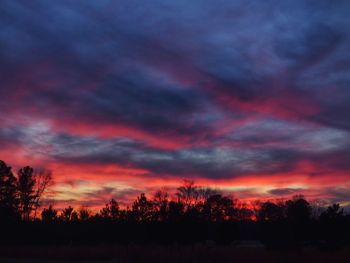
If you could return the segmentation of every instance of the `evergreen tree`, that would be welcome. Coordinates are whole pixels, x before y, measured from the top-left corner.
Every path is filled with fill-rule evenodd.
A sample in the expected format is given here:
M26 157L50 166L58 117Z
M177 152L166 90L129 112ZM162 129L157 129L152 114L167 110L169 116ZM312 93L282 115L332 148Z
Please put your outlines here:
M16 186L17 182L16 178L11 171L11 167L7 166L5 162L0 160L0 219L6 220L13 219L18 215L18 202Z
M47 223L51 223L56 221L57 219L57 210L53 209L52 205L51 204L48 208L44 208L41 214L42 221Z
M132 212L134 216L134 218L138 221L149 221L153 219L153 214L154 216L153 209L153 205L152 201L148 200L144 193L141 193L141 194L133 204L132 207Z
M36 183L35 177L34 174L34 169L28 166L21 168L18 172L18 184L17 188L19 196L19 204L20 210L22 217L23 220L28 220L30 219L30 215L33 210L36 203L36 199L38 198L37 194L34 188Z
M100 214L104 219L115 220L117 220L119 215L119 204L113 199L111 199L108 204L106 204L105 208L101 209Z

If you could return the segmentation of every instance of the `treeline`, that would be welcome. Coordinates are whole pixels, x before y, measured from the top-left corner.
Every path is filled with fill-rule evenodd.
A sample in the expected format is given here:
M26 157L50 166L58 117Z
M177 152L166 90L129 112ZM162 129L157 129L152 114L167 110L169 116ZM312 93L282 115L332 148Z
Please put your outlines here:
M32 216L36 217L38 209L41 204L41 198L47 188L52 182L51 172L43 169L34 170L32 167L27 166L19 169L16 175L13 173L11 168L5 162L0 160L0 222L3 221L30 220Z
M223 243L231 243L240 240L251 239L260 240L267 246L296 246L311 244L327 247L337 247L350 244L350 218L337 203L327 207L313 206L301 196L296 196L290 200L269 201L263 202L257 201L246 204L223 194L216 190L197 186L191 181L185 181L183 185L178 188L175 196L170 197L167 192L162 190L158 191L150 198L143 194L137 197L130 207L121 208L116 200L112 199L97 214L86 208L81 208L77 210L70 206L59 211L52 206L42 209L39 217L37 213L42 196L52 180L50 172L44 171L37 171L29 167L20 168L15 176L11 169L4 162L0 161L0 221L3 230L0 236L0 242L31 243L68 243L72 244L112 242L127 243L133 242L186 243L202 242L210 240Z
M223 195L217 191L206 188L203 196L203 188L194 185L193 181L185 181L184 186L179 187L175 198L170 198L167 192L162 190L156 192L152 198L148 198L144 193L140 194L132 204L131 207L121 208L116 200L112 198L99 212L94 213L87 207L82 207L77 210L70 206L59 211L51 205L41 211L41 218L36 219L48 223L58 222L95 221L112 221L151 222L164 222L168 221L173 222L193 221L214 222L248 222L261 221L275 222L279 221L302 222L306 222L312 220L318 220L323 221L332 219L339 219L348 217L338 203L328 207L324 207L312 205L300 195L296 195L290 200L279 200L262 202L258 200L250 203L245 203L231 197Z

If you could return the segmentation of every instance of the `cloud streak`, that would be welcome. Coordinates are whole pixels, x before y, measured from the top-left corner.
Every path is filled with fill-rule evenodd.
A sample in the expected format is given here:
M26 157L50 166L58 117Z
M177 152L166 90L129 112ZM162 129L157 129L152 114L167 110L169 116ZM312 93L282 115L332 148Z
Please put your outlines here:
M53 3L37 0L30 3L23 1L7 1L0 4L0 112L0 154L16 167L28 163L62 168L57 173L62 179L69 166L100 166L106 182L112 177L119 178L118 171L110 172L109 167L116 166L131 177L146 178L136 191L154 187L156 180L188 178L220 183L255 178L267 194L288 194L301 187L290 185L292 179L310 181L306 188L311 193L319 181L338 181L348 177L350 158L349 152L350 128L349 116L350 82L349 74L350 20L345 11L350 8L348 1L327 2L311 1L215 1L152 1L141 4L137 1L64 1ZM273 179L261 183L261 178L277 177L289 182L278 186ZM84 170L75 168L72 180L80 180ZM95 193L104 193L108 186L100 184ZM336 194L341 199L348 199L346 195Z

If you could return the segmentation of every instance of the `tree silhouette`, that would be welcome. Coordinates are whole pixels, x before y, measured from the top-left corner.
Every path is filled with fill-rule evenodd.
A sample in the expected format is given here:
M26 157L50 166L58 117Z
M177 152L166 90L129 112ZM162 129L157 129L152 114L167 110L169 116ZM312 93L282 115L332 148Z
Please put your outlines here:
M328 243L328 247L334 248L340 245L344 240L346 236L344 232L344 228L350 223L345 221L346 218L344 214L344 210L340 206L339 204L334 204L328 207L320 216L320 221L322 229L322 236L324 240Z
M167 220L169 207L169 200L168 193L164 190L160 190L156 192L153 198L153 205L155 216L154 214L154 219L158 221L163 221Z
M54 222L58 219L57 214L57 210L53 209L52 205L48 205L50 206L48 208L44 208L41 214L42 221L47 222L45 223L50 223Z
M262 203L260 209L258 213L258 217L257 219L261 221L276 221L281 220L284 218L285 214L285 207L281 205L276 204L272 202L269 201L267 202Z
M294 195L293 200L288 200L286 203L286 216L289 221L296 223L304 223L309 221L311 217L312 210L310 204L302 197L304 196L295 196Z
M301 196L296 196L287 201L281 200L263 202L257 201L245 202L221 194L216 190L195 185L193 181L185 181L185 184L177 189L176 196L171 197L165 190L160 190L155 193L152 199L148 199L144 193L140 194L133 203L131 208L121 208L116 200L112 199L96 214L92 217L92 211L85 207L76 211L70 206L62 210L58 218L57 212L51 205L41 211L41 219L29 220L40 205L40 198L51 181L51 173L43 170L36 172L29 166L19 169L17 179L5 162L0 161L0 217L2 229L0 237L0 242L8 242L9 239L23 241L23 236L31 236L35 242L41 242L40 236L46 234L45 241L64 242L68 241L78 243L95 242L123 242L127 241L138 242L196 242L208 240L223 243L246 239L259 239L267 246L290 246L299 247L306 242L319 243L328 248L337 248L350 242L350 215L346 214L340 204L334 204L326 208L318 202L317 213L312 213L312 208L308 201ZM121 222L112 226L108 223L116 221ZM26 223L20 223L21 216ZM8 227L13 223L15 227Z
M227 220L233 217L235 213L234 205L232 200L228 197L223 196L219 194L216 194L211 196L205 201L203 211L204 216L206 220L216 222Z
M81 207L78 212L79 218L79 220L84 221L88 221L90 219L91 215L91 211L86 207Z
M0 160L0 220L8 220L17 217L18 213L17 214L18 209L17 186L17 180L11 171L11 167L7 166L5 162Z
M41 199L43 195L49 186L53 183L51 171L44 169L40 169L34 170L35 184L36 199L34 201L34 218L36 215L37 210L41 205Z
M199 200L204 203L209 197L216 195L221 195L221 192L219 190L211 188L212 187L197 187L197 191Z
M230 220L237 221L250 221L254 219L255 213L251 204L249 205L245 202L243 202L238 199L233 199L234 213L231 217Z
M172 222L178 222L182 220L183 219L185 207L183 203L181 202L170 201L169 203L169 207L167 219Z
M187 208L191 206L196 204L199 198L199 196L198 187L196 186L195 185L194 181L188 180L184 180L184 185L177 188L177 192L176 194L178 198L178 201L183 203L185 206Z
M24 220L29 220L30 216L31 213L34 208L35 204L36 204L37 194L34 189L34 187L36 183L34 173L34 169L28 166L21 168L18 172L18 185L17 187L19 195L19 201L20 211Z
M60 217L62 221L67 222L77 221L78 219L78 215L76 211L74 211L74 208L70 206L67 206L69 207L63 209L61 213Z
M133 216L136 221L151 221L153 218L154 213L153 212L153 205L152 201L148 200L144 193L141 193L141 195L137 197L137 200L135 200L132 206L132 212Z
M49 185L52 181L51 172L44 170L35 171L32 167L27 166L22 168L18 172L18 177L17 188L19 199L19 206L22 217L25 220L29 220L32 212L35 211L34 218L36 214L36 210L40 207L40 201L43 194Z
M328 207L327 210L322 213L321 212L320 219L323 221L337 221L343 218L344 216L344 211L340 206L339 204L333 204L333 205Z
M118 202L113 199L111 199L105 206L104 208L100 210L100 214L102 217L102 218L110 220L117 220L119 217L119 206Z

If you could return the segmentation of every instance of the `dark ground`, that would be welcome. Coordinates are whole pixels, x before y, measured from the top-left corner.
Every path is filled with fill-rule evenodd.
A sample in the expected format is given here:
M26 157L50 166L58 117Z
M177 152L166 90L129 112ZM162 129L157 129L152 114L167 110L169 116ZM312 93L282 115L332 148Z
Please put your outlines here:
M270 250L262 247L254 242L246 242L241 246L231 245L200 244L183 246L177 245L164 246L156 245L130 245L124 246L120 245L76 246L34 246L0 247L0 263L12 263L16 262L23 263L42 262L48 263L85 262L89 263L102 262L130 263L137 262L158 263L156 262L179 263L189 263L202 262L200 263L215 262L223 263L230 262L267 262L272 263L279 262L287 263L295 262L300 263L304 262L313 263L339 263L337 262L345 263L350 262L350 247L331 251L322 251L313 247L306 248L279 250Z

